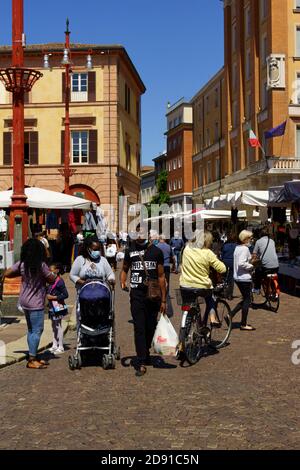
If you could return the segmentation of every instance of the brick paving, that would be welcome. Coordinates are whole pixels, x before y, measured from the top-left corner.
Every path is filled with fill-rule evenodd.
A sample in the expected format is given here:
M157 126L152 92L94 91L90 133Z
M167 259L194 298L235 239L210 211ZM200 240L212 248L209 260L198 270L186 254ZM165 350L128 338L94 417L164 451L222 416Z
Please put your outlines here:
M299 366L294 366L291 361L292 342L300 338L299 317L300 299L282 294L282 304L278 315L263 310L251 311L249 321L258 328L256 332L241 332L238 328L233 331L230 345L217 354L208 356L192 367L181 367L174 359L166 361L170 368L148 368L147 374L141 378L136 378L129 358L134 355L133 327L130 321L128 294L118 290L116 303L118 336L122 357L115 371L105 371L100 367L91 366L72 372L67 368L68 353L51 361L50 368L39 371L25 369L24 362L0 370L0 414L1 428L0 449L172 449L176 450L201 449L298 449L300 444ZM66 338L67 345L72 348L75 342L74 332L69 332ZM178 326L180 320L179 307L175 306L174 324ZM178 276L173 275L172 286L177 288Z

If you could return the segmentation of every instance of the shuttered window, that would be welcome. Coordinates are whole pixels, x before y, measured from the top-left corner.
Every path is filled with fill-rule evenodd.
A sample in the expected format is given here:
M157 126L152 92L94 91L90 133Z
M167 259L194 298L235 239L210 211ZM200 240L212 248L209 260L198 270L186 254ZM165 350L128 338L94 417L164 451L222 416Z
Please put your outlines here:
M38 165L38 132L34 131L29 132L24 132L24 165ZM3 165L12 165L12 133L8 132L3 132Z

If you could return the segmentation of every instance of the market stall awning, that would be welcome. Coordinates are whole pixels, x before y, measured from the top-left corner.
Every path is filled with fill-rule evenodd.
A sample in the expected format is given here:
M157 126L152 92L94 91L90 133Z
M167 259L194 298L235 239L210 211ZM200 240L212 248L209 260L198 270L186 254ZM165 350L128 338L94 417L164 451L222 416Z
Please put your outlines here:
M234 207L238 208L242 206L250 206L267 207L269 200L269 191L257 191L253 190L251 191L247 191L225 194L227 195L221 195L210 200L206 200L206 209L222 209L226 210L230 209Z
M275 204L283 204L296 202L300 202L300 180L293 181L285 182L284 186L279 186L271 188L270 189L269 201L270 205Z
M90 207L91 201L77 197L66 194L44 189L42 188L30 187L25 189L25 193L27 197L27 202L28 206L32 208L51 209L89 209ZM0 208L6 208L10 206L11 202L12 190L8 191L4 191L0 192Z

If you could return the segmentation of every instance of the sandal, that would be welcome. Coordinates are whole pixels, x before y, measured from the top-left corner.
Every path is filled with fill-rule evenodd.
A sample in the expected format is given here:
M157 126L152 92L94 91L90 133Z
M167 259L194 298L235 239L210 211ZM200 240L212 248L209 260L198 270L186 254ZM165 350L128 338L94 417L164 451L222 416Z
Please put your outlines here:
M45 369L48 367L44 364L43 364L40 362L36 360L32 360L34 361L28 361L26 366L27 368L38 369Z
M135 375L138 377L142 377L140 376L146 375L144 374L148 371L147 370L145 366L140 366L136 371Z
M242 331L254 331L257 329L255 328L250 325L244 325L246 326L241 326L240 329Z

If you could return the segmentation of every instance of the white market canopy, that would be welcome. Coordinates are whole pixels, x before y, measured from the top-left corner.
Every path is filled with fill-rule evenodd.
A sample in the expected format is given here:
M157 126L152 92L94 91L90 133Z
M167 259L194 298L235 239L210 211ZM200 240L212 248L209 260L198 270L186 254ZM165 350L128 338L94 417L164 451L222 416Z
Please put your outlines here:
M206 201L205 203L207 209L225 209L238 208L242 206L248 206L267 207L269 202L269 191L247 191L232 193L226 195L222 195Z
M53 191L34 187L30 187L25 189L25 193L27 197L27 202L28 206L32 208L51 209L90 209L91 201L70 195ZM0 191L0 208L6 208L10 206L11 202L12 190L7 191Z

